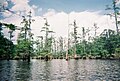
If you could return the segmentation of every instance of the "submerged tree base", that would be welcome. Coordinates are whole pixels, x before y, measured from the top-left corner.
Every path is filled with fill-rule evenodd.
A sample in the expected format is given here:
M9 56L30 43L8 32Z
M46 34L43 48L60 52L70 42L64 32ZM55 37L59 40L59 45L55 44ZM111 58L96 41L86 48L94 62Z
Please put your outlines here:
M66 58L65 56L54 56L51 54L52 55L48 54L50 55L40 56L31 56L33 57L27 56L22 57L20 56L10 57L9 59L6 57L0 57L0 60L21 60L30 62L30 59L35 59L46 60L46 61L54 59L67 59L65 60L73 59L77 60L80 59L84 59L82 60L87 59L105 59L103 60L107 59L112 60L116 59L120 59L120 54L116 54L109 56L104 57L106 56L102 57L104 56L96 56L88 55L90 56L85 55L81 56L77 55L77 57L71 56L70 55Z

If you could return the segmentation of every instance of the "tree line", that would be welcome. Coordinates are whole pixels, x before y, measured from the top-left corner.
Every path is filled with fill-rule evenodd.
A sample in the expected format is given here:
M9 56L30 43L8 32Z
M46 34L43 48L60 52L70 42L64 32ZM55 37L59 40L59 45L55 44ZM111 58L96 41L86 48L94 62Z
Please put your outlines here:
M16 26L12 24L4 23L0 22L0 59L21 59L30 61L30 58L44 58L42 59L49 58L64 58L66 57L66 53L69 58L72 58L77 55L80 58L84 58L82 59L88 58L95 59L100 58L98 59L103 59L110 58L108 59L116 58L120 58L120 34L118 26L119 22L117 19L117 15L119 15L118 11L119 7L117 6L117 2L113 0L113 6L111 9L108 5L106 10L110 10L113 9L114 11L114 15L108 14L106 14L112 16L115 18L116 30L116 31L109 29L104 29L104 31L98 36L96 36L98 27L96 26L98 25L94 24L95 29L94 33L94 37L90 38L89 31L90 31L89 29L85 29L85 27L82 27L82 33L81 37L78 37L78 33L77 28L76 21L71 25L74 26L73 32L69 33L68 31L68 38L59 37L59 38L54 37L55 32L49 29L50 26L46 18L44 18L45 22L43 28L42 26L41 32L45 32L45 36L39 35L41 36L37 36L37 40L34 40L34 35L31 31L31 23L36 20L32 19L31 11L26 15L28 16L22 16L23 19L21 23L23 26L19 28ZM13 35L12 35L15 30L20 30L17 41L17 45L12 42ZM9 38L6 38L2 32L2 31L4 28L8 28L9 30ZM4 5L2 11L6 10L11 11L8 9L4 8ZM86 34L88 34L88 40L86 40ZM70 36L72 37L69 37Z
M43 27L41 31L44 31L45 33L45 37L39 35L37 40L33 40L34 33L31 33L29 26L30 22L28 20L24 19L23 20L24 27L23 27L19 30L22 32L20 32L17 40L17 44L13 44L12 40L10 39L13 37L11 33L9 32L10 33L10 37L9 39L5 38L4 34L1 32L2 30L3 25L8 28L11 30L9 31L14 31L16 27L12 24L10 24L0 23L1 24L0 29L1 27L0 34L0 58L3 59L24 59L22 60L30 59L30 57L43 58L43 60L46 56L50 57L50 56L54 58L63 58L66 56L66 52L68 51L68 55L69 57L73 57L74 55L74 53L76 53L79 58L90 58L94 59L101 58L99 59L114 58L120 58L120 35L115 32L114 30L108 29L104 29L104 30L100 35L93 38L92 37L92 41L89 41L85 39L81 40L82 39L75 38L75 44L74 44L74 40L71 40L74 38L74 34L72 39L72 37L68 40L64 40L64 38L63 37L59 37L59 39L54 39L56 38L49 33L53 33L53 31L51 31L50 32L48 24L47 26L45 21L45 27ZM68 43L64 43L67 42L69 42L69 46L69 48L67 49ZM85 29L83 29L83 36L85 32ZM70 41L73 41L73 43L70 42ZM77 32L76 30L75 35ZM76 50L73 49L76 48ZM73 52L75 51L77 52ZM71 43L71 46L70 44Z

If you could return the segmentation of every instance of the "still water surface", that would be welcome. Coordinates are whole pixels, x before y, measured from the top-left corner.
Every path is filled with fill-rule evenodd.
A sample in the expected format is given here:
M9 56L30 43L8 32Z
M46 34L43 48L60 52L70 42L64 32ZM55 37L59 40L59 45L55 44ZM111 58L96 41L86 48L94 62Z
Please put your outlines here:
M50 61L38 60L31 60L31 62L29 63L18 60L20 61L15 61L17 60L5 61L7 60L0 61L0 81L7 81L5 80L12 81L120 81L120 60L80 60L76 60L72 59L68 61L67 61L63 59L54 59Z

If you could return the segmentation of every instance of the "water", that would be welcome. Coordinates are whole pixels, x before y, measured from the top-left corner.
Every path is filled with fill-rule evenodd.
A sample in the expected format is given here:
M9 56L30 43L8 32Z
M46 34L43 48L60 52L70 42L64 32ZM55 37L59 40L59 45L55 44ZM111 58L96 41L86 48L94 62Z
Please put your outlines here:
M0 81L7 81L5 80L12 81L120 81L120 60L80 60L76 60L72 59L68 61L67 61L63 59L54 59L50 61L38 60L31 60L31 62L30 63L24 62L19 60L19 61L14 60L6 61L7 60L0 61Z

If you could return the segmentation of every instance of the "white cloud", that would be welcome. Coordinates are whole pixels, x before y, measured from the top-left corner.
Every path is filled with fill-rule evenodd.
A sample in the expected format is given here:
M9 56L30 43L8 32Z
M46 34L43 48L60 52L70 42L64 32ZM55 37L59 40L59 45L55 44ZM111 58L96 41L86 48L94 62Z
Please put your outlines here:
M39 8L35 5L32 5L33 10L34 9L35 9Z
M33 28L32 32L36 35L34 36L42 35L44 34L40 32L41 28L44 26L45 20L42 18L46 17L48 20L49 25L50 23L50 30L52 30L56 32L55 35L57 37L61 36L65 37L69 36L67 35L68 31L68 25L69 24L72 24L75 19L78 27L79 27L78 29L78 33L81 33L82 31L82 29L80 28L85 27L87 30L88 26L90 29L93 27L94 23L97 23L98 27L99 27L98 32L102 32L105 28L110 28L115 30L115 24L113 23L114 21L113 17L111 20L108 16L99 14L101 12L91 12L87 11L79 12L72 12L68 14L64 12L57 12L53 9L48 9L48 11L44 14L42 15L44 16L35 16L34 13L35 11L33 10L37 8L38 7L34 5L32 6L31 6L28 4L29 0L10 0L14 3L14 7L13 5L12 10L18 12L20 15L22 11L23 14L23 12L28 13L30 9L33 13L33 19L35 19L35 22L32 23L32 30ZM22 21L22 18L19 16L15 14L8 18L4 18L6 19L2 20L3 22L12 23L18 26L19 26L21 21ZM73 27L74 26L69 26L70 27L70 31L72 31ZM40 8L39 11L42 11L42 8ZM17 37L17 36L15 36L15 40ZM68 23L68 19L69 19L69 23ZM93 30L95 29L91 29ZM94 31L90 31L92 32ZM15 34L17 35L17 33Z
M8 6L8 2L5 0L0 0L0 6L8 7L6 6Z
M28 4L29 0L23 0L25 1L21 0L11 0L14 4L14 5L11 9L12 11L16 11L17 12L21 14L19 15L26 15L31 9L33 16L35 13L34 8L38 6L33 5L32 7Z
M120 4L120 0L115 0L117 3L117 5Z
M46 12L43 16L47 17L52 16L54 16L56 13L57 12L53 9L48 9L47 14Z
M18 4L26 4L30 1L28 0L23 0L25 1L21 0L11 0L15 5Z
M68 24L72 24L73 24L73 22L75 19L78 27L78 33L82 33L82 27L85 27L86 30L89 26L89 29L92 29L91 34L95 33L94 32L94 23L97 23L97 26L100 28L96 31L100 34L104 29L108 29L108 28L116 30L115 29L115 24L113 23L114 21L113 17L111 20L107 15L100 15L99 12L90 12L86 11L82 12L72 12L68 14L64 12L55 12L53 9L53 13L51 10L50 14L48 11L43 17L38 16L34 19L38 21L35 21L35 23L33 23L33 27L38 29L39 27L39 31L43 26L45 21L43 19L45 16L48 20L49 25L50 23L50 29L56 32L55 35L56 36L58 37L59 36L67 37L68 30ZM35 33L38 35L39 34L40 36L40 32L36 32L38 31L37 29ZM74 26L69 26L70 27L70 31L72 31L73 27ZM68 22L68 15L69 17L69 23ZM51 14L52 12L52 16Z
M10 17L12 14L12 13L8 11L4 11L6 12L2 13L2 16L6 17Z
M56 32L55 35L55 36L59 37L60 36L67 37L68 30L68 15L69 17L69 24L72 24L75 19L78 27L79 27L78 29L78 33L82 33L82 29L80 28L85 27L87 30L88 26L90 29L93 27L94 23L98 23L97 24L99 28L98 31L99 33L103 31L105 29L110 28L115 30L115 26L113 22L115 20L113 19L110 20L108 16L104 15L101 15L97 12L89 12L85 11L83 12L72 12L68 14L64 12L58 12L57 14L57 12L51 15L51 12L50 15L47 13L48 15L46 17L48 20L49 25L50 23L50 30L52 30ZM43 17L41 16L37 16L32 18L35 19L35 22L32 23L32 27L33 31L32 32L36 35L34 36L42 35L44 34L40 32L41 29L44 25L45 21L44 18L43 20L44 16ZM6 21L10 21L11 19L11 23L18 23L16 24L17 26L19 21L20 23L20 19L19 17L17 18L12 17L7 19L6 20ZM70 31L72 31L73 27L74 26L69 26L70 27ZM95 29L92 29L91 33L93 34L94 32L93 30Z
M42 10L42 8L38 8L38 12L41 12Z

